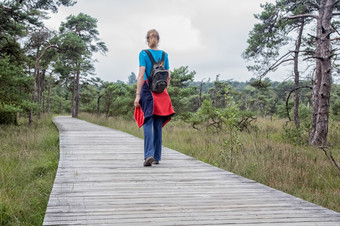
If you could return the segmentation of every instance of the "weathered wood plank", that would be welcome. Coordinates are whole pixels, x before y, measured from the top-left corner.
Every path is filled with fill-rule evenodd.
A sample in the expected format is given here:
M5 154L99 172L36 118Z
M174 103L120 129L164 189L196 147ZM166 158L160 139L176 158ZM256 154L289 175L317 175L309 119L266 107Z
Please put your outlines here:
M155 165L151 167L143 167L143 140L122 132L93 124L69 117L55 117L54 121L60 132L60 160L56 178L49 201L43 225L196 225L219 225L232 224L247 225L251 224L272 225L340 225L340 214L305 201L226 171L214 167L168 148L163 148L163 159L160 165Z

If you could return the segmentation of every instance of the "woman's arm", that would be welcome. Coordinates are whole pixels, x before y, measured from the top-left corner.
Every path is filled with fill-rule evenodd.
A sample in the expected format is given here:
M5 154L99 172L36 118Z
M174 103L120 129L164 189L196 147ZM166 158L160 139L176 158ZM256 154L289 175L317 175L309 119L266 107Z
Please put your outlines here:
M137 85L136 96L134 103L135 108L136 107L140 107L139 101L140 101L141 88L142 88L144 80L145 66L141 66L140 65L139 70L137 81Z

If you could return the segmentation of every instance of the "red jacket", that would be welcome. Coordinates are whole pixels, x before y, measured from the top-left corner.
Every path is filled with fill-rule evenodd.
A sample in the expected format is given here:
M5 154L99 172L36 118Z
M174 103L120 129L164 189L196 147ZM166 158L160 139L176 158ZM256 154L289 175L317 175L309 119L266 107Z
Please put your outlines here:
M163 93L153 93L148 86L146 82L144 82L144 83L141 90L140 107L135 108L134 115L137 124L140 128L144 123L145 119L149 118L147 117L152 117L153 115L164 116L163 126L168 122L175 113L172 106L170 98L166 88Z

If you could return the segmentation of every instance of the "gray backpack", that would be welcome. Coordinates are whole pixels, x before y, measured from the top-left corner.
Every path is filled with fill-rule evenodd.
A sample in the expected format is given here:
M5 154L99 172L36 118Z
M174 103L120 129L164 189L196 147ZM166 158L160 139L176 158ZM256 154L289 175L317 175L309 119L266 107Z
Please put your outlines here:
M148 75L148 80L149 88L150 88L152 92L158 93L162 93L167 86L167 79L169 74L167 70L164 67L165 53L163 50L161 60L155 61L150 51L148 50L142 50L146 52L149 58L152 63L152 70L149 76Z

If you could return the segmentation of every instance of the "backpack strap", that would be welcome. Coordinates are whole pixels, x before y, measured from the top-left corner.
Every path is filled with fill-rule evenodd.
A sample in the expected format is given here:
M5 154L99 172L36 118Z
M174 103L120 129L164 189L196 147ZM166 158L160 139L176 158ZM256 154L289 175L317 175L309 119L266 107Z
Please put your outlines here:
M142 51L146 52L152 64L152 67L156 62L153 57L151 53L148 49L145 49ZM162 67L164 65L165 57L165 53L163 50L162 53L161 63ZM149 78L151 77L147 75L148 80Z
M148 49L146 49L142 51L146 52L153 66L155 63L156 63L151 53Z
M153 66L155 64L156 62L153 57L151 53L148 49L145 49L142 51L146 52ZM161 62L163 62L164 65L165 57L165 53L166 52L162 51L162 55Z
M162 67L164 65L165 57L165 53L166 52L162 51L162 56L161 63Z

